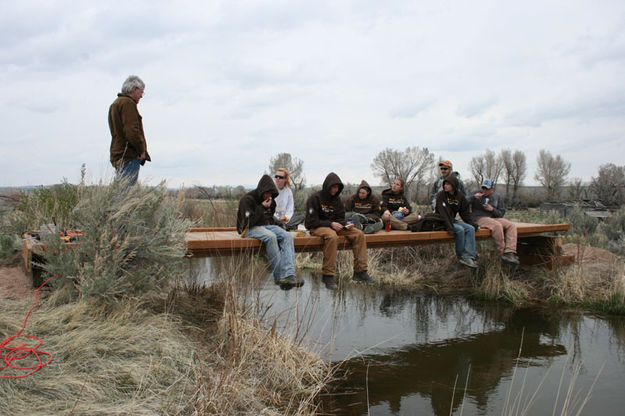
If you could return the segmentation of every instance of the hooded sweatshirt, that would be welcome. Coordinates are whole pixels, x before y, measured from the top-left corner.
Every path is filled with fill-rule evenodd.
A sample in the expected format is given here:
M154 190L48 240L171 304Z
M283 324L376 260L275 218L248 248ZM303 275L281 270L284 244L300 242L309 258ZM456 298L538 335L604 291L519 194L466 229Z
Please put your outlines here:
M382 213L388 209L391 213L398 210L400 207L404 207L408 209L407 217L411 212L411 207L409 201L404 197L403 189L398 193L393 192L392 188L388 188L382 192Z
M454 230L453 224L458 213L464 222L471 225L477 229L476 225L473 221L471 213L469 209L469 204L464 195L458 188L459 186L457 177L454 175L450 175L445 179L443 181L443 189L436 195L435 211L445 220L445 227L447 231L453 234ZM453 190L450 194L444 190L445 183L452 184Z
M110 160L113 167L117 168L129 161L138 157L145 151L146 156L146 161L152 161L147 151L147 146L144 134L142 122L142 118L137 109L137 102L129 95L120 93L117 98L111 105L109 109L108 122L112 138L110 149Z
M431 204L434 209L435 207L435 203L437 194L443 189L443 182L445 178L441 176L434 183L432 187L431 194ZM459 172L453 170L448 176L454 175L458 182L458 187L455 188L462 192L466 196L466 191L462 180L461 180Z
M276 206L275 199L279 193L277 188L274 182L270 176L265 174L261 177L255 190L248 192L240 199L237 217L237 230L239 234L249 227L265 225L274 225L275 223L273 216ZM262 205L263 199L263 194L266 192L271 193L272 199L270 207L267 208Z
M356 193L348 198L345 202L345 210L354 212L365 215L376 220L381 218L381 213L380 211L381 207L379 199L373 195L371 188L365 180L362 181ZM368 193L367 199L360 199L358 194L361 189L365 189Z
M314 229L320 227L330 227L332 222L336 222L345 226L345 210L339 196L344 187L342 182L336 173L332 172L327 175L324 181L321 190L311 195L308 199L306 205L306 212L305 225L307 229ZM330 193L330 189L334 184L339 186L338 192L333 197Z

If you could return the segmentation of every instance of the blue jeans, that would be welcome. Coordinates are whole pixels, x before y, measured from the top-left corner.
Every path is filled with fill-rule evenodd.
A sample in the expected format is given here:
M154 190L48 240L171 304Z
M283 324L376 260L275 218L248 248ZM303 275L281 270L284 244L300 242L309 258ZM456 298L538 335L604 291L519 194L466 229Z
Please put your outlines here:
M118 171L118 175L119 179L123 181L122 187L124 191L128 187L135 185L137 181L141 165L139 159L135 158L124 163Z
M254 238L259 240L264 243L267 256L269 260L275 281L288 276L295 275L295 257L293 237L291 234L280 227L275 225L265 225L250 227L246 233L244 238Z
M475 259L476 251L475 230L473 226L463 222L458 221L454 221L455 239L456 253L458 258L466 258Z

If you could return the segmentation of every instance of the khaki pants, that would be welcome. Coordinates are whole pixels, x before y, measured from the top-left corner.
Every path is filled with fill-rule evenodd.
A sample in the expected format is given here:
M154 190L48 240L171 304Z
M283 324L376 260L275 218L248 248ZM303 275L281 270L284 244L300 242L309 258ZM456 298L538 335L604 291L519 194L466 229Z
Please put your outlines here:
M351 242L354 259L354 272L367 271L367 251L366 247L365 236L363 232L353 228L349 230L344 229L337 232L329 227L318 227L309 231L311 235L320 237L324 240L323 253L323 260L322 271L323 275L335 275L338 244L338 236L345 236Z
M482 217L477 220L478 227L490 229L492 237L495 241L497 249L500 255L507 253L517 253L517 230L515 225L511 222L503 218L494 218Z
M418 221L419 219L419 213L412 213L402 219L398 219L391 215L390 220L392 229L401 230L405 231L409 225Z

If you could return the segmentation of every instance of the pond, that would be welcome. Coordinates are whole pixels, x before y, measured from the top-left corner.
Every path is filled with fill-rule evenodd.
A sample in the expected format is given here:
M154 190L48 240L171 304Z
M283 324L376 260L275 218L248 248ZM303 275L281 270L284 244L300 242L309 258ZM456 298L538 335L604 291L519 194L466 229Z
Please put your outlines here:
M326 290L319 277L302 272L306 283L302 288L283 291L273 284L271 276L266 276L258 293L264 320L268 326L275 325L283 334L306 344L328 361L338 364L348 374L331 385L331 391L323 395L320 411L325 414L350 415L424 415L475 414L482 415L505 414L553 414L574 414L583 405L583 414L620 414L625 407L624 381L625 377L625 317L600 317L578 311L549 308L518 309L497 303L475 301L459 296L438 296L430 294L406 294L351 283L337 291Z

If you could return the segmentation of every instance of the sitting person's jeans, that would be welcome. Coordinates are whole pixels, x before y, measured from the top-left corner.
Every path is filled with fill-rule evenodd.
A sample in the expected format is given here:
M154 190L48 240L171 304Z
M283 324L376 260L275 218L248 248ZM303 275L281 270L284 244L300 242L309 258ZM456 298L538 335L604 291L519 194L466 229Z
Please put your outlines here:
M293 236L278 225L266 225L250 227L245 234L245 238L254 238L260 240L265 246L266 253L269 260L274 278L276 281L282 278L295 275L295 256Z
M476 253L475 228L472 225L455 220L453 224L455 235L455 243L456 253L458 258L466 258L475 259Z

